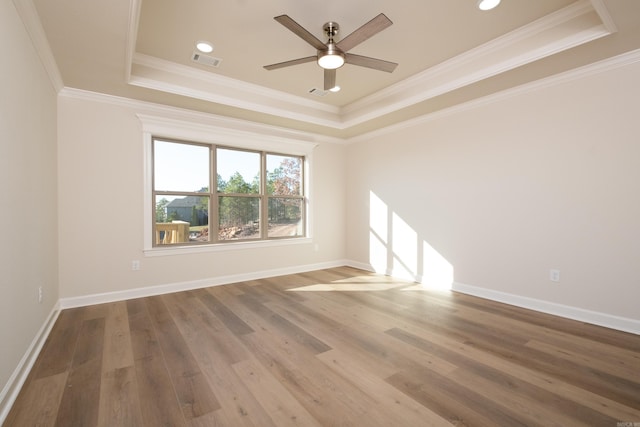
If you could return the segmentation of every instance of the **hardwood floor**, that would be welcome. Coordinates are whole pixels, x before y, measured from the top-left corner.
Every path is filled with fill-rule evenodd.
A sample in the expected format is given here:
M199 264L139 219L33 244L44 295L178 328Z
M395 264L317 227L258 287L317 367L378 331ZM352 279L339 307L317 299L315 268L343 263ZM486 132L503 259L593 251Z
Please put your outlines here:
M597 426L640 425L640 337L451 292L425 290L418 285L345 267L62 311L44 347L6 421L5 426L385 426L455 425L460 426Z

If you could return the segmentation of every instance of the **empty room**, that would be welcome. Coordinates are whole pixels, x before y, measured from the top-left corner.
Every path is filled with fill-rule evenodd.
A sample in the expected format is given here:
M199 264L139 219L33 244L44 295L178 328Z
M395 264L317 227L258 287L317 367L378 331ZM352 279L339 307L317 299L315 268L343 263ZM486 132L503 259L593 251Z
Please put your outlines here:
M9 0L0 4L0 43L4 55L0 104L0 176L2 184L0 263L0 426L640 426L640 2L631 0L413 0L405 1L109 0Z

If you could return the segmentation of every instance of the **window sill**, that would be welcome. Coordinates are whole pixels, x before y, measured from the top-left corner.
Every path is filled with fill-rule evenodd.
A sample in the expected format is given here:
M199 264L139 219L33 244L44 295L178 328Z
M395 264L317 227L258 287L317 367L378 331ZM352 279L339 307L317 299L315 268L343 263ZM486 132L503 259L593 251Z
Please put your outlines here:
M187 246L175 246L146 248L143 252L146 257L165 256L181 255L198 253L219 252L223 252L239 250L278 247L294 245L307 244L313 243L310 237L299 238L255 241L247 242L220 243L214 244Z

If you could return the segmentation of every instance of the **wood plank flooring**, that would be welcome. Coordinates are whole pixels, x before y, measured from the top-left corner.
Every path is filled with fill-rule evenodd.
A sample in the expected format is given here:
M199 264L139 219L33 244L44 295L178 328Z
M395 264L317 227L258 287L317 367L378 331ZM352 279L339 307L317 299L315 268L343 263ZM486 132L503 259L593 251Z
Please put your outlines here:
M451 292L427 290L418 285L344 267L62 311L4 426L332 426L618 426L640 424L640 337Z

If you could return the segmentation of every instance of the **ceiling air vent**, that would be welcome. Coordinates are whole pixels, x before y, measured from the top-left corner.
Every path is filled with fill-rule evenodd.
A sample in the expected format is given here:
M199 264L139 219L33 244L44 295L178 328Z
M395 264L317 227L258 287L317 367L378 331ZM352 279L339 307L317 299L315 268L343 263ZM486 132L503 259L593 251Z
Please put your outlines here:
M327 95L330 92L317 88L312 88L307 92L315 96L323 97Z
M221 62L223 60L221 59L210 56L204 55L198 52L193 52L192 57L192 61L196 62L200 64L209 66L218 68Z

